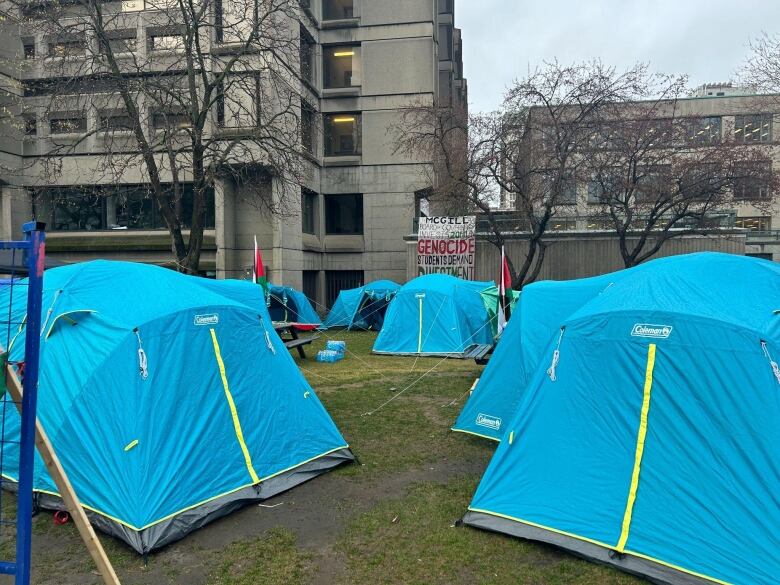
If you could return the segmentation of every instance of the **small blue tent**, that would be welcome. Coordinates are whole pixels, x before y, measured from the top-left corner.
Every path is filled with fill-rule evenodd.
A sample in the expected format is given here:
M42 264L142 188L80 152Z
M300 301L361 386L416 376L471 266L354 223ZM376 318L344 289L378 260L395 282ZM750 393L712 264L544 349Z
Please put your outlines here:
M141 554L162 546L246 503L265 499L353 459L347 444L273 329L265 304L252 301L256 284L211 282L153 266L118 262L96 261L49 270L45 272L38 415L94 525L123 540ZM39 457L35 463L34 488L44 507L62 507L56 488ZM13 405L4 405L6 436L18 434L19 419ZM3 454L7 478L15 481L19 450L8 448ZM26 306L24 295L13 295L12 320L22 323ZM21 358L26 330L22 327L11 348L11 360ZM0 310L7 315L12 296L0 288Z
M401 286L394 282L386 280L377 281L356 289L342 290L320 329L340 328L365 330L372 329L377 331L381 330L388 306Z
M385 317L384 325L373 347L373 352L380 354L462 357L468 348L474 345L492 344L493 340L490 319L480 294L485 289L496 286L490 282L467 281L443 274L432 274L416 278L400 288Z
M269 293L270 301L268 310L273 321L299 325L303 328L312 329L319 327L322 323L319 316L312 306L308 298L301 292L288 286L269 285Z
M453 430L500 441L507 421L514 414L529 380L529 376L535 372L540 361L550 357L543 354L554 336L558 335L561 321L621 278L623 271L603 276L570 281L543 281L526 286L488 364L454 425Z
M776 584L780 570L780 375L780 265L744 257L708 253L660 259L629 270L623 278L559 323L563 334L547 344L546 356L559 355L557 364L547 372L550 360L539 365L475 494L464 521L469 525L553 544L661 583L682 584L726 583L760 585Z

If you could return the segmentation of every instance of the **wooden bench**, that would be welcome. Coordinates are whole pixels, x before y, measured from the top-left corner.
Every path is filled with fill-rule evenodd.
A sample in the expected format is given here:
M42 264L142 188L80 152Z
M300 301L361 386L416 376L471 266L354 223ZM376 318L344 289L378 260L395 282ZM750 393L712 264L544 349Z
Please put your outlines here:
M299 337L296 327L287 324L283 324L274 324L274 328L277 332L288 350L297 350L301 359L306 359L305 346L310 344L319 338L319 335L315 335L303 337Z
M489 360L495 346L491 344L474 344L476 345L469 346L464 353L464 359L474 359L478 365L485 365Z

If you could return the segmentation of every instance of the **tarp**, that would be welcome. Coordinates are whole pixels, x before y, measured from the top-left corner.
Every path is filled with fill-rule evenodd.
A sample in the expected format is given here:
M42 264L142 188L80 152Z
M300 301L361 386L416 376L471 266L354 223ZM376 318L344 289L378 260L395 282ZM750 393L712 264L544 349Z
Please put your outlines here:
M290 287L270 284L269 289L270 303L268 310L273 321L298 325L302 328L310 329L319 328L322 324L321 319L312 306L306 295L299 291Z
M543 281L528 285L524 288L492 356L467 402L454 425L453 430L496 440L500 439L507 423L516 410L528 382L529 374L533 373L543 358L550 362L550 356L544 353L552 339L559 334L561 321L620 279L623 271L602 276L570 281Z
M163 268L120 262L96 261L45 271L38 416L93 523L144 553L164 545L247 502L267 498L353 458L344 439L274 331L264 303L236 301L240 292L250 300L256 285L237 282L222 283L185 276ZM44 505L60 506L55 486L38 456L35 463L34 487ZM19 418L12 404L4 405L6 440L18 435ZM17 477L18 450L10 447L3 451L5 474L14 481ZM25 295L13 295L12 321L21 323L26 310ZM23 327L12 345L11 360L21 360L26 332ZM0 291L0 310L7 316L11 294L5 286Z
M322 329L339 328L373 330L381 330L387 308L397 292L402 287L394 282L382 279L359 288L341 291L321 328Z
M384 354L462 357L463 352L472 345L492 344L493 340L489 317L479 293L495 285L490 282L467 281L443 274L432 274L416 278L402 287L389 307L382 330L377 338L373 349L374 353Z
M780 572L780 424L780 370L774 361L780 354L780 265L762 260L711 253L661 259L638 267L560 323L565 335L548 343L546 356L560 350L557 366L548 375L545 362L538 366L474 497L464 521L471 525L548 542L665 584L722 583L774 585Z

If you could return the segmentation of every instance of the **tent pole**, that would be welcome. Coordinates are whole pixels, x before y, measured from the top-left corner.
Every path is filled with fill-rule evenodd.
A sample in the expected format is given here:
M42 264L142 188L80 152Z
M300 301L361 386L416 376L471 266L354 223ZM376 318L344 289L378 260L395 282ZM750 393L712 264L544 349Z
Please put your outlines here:
M36 419L36 445L50 475L54 481L63 500L80 534L106 585L121 585L112 565L90 523L73 487L66 474L40 421ZM21 384L12 366L7 363L6 370L7 389L18 408L22 401L23 393Z

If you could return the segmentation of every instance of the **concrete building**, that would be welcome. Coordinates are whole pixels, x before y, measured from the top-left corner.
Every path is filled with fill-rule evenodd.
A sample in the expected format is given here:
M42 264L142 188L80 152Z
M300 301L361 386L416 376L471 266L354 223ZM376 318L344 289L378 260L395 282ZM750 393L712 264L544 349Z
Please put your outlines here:
M693 130L687 144L693 148L729 142L741 145L756 145L768 149L771 153L766 160L768 171L774 174L780 172L780 96L756 94L754 89L726 84L706 84L693 91L691 97L677 100L656 109L660 121L666 118L684 122ZM734 193L734 207L720 212L720 231L714 232L703 241L696 238L687 240L691 249L675 246L675 251L695 251L704 249L727 250L780 262L780 198L777 193L768 193L757 180L744 180L740 194ZM583 178L571 181L570 200L561 205L551 224L550 237L572 243L580 233L582 241L609 240L609 229L605 229L604 222L594 219L594 211L599 208L596 186ZM509 193L501 192L500 208L510 214L515 205ZM596 264L607 269L618 269L621 264L610 261L601 264L595 259ZM716 240L723 238L741 240L737 247ZM552 274L556 278L568 278L572 276L568 270ZM611 245L605 243L606 248L599 256L612 257ZM598 270L587 273L597 274Z
M242 186L231 180L218 180L213 191L213 211L209 213L201 266L203 273L220 278L246 278L252 262L253 239L257 237L272 281L300 288L320 305L329 305L341 290L379 278L406 280L406 246L403 238L412 228L417 194L424 193L427 160L414 160L394 150L389 128L399 121L401 108L415 104L468 99L462 64L462 37L454 25L454 0L300 0L300 61L295 67L301 94L301 141L306 152L305 185L300 194L301 207L270 219L242 195ZM103 182L98 154L102 147L96 127L103 122L101 111L80 117L64 112L42 115L33 86L46 79L46 69L37 65L55 53L72 49L64 43L18 30L3 36L4 61L28 64L17 73L13 68L2 76L4 85L21 97L16 119L1 121L9 129L0 133L0 186L0 238L15 236L23 220L33 215L49 224L47 253L67 262L101 257L171 264L170 239L145 191L143 170L125 172L120 185L110 184L97 195L83 187ZM155 51L165 41L141 2L133 4L124 21L130 53ZM51 135L86 137L61 163L56 179L49 179L43 164ZM268 184L272 199L290 186ZM109 108L111 97L102 96L101 108Z

